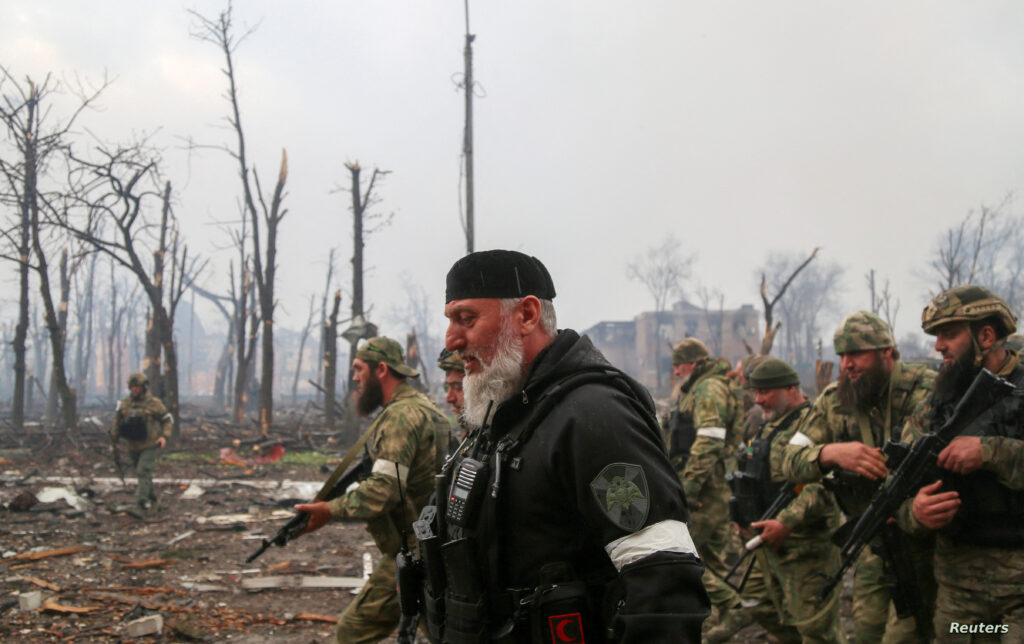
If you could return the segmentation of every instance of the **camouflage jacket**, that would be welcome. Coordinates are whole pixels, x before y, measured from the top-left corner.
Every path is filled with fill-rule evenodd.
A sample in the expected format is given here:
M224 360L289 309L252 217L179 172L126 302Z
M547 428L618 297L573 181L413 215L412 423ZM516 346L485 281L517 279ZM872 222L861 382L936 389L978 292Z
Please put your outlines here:
M790 551L806 546L816 547L822 544L831 544L829 537L838 526L840 521L840 512L831 494L826 491L820 483L806 483L795 498L775 517L791 531L785 542L785 550ZM773 439L770 453L771 475L773 481L786 481L783 469L783 460L786 445L810 412L811 406L805 406L798 411L790 412L799 414L799 417ZM787 417L783 417L765 424L761 429L760 437L767 439L778 425Z
M994 473L998 482L1013 490L1024 490L1024 441L1005 436L981 436L982 470L988 470ZM901 441L912 443L931 430L931 400L924 402L917 408L904 426ZM901 528L912 534L921 534L929 532L913 515L911 509L912 499L908 499L901 507L897 517ZM1011 352L1010 357L996 375L1003 377L1009 376L1020 363L1017 355Z
M680 475L687 498L697 502L703 488L728 488L724 477L726 470L726 460L734 458L735 452L741 440L739 422L742 417L742 408L726 375L730 364L724 360L711 360L700 365L683 388L678 404L680 412L692 417L697 436L690 450L690 456L683 471Z
M411 526L434 488L434 479L448 447L450 425L448 420L426 396L403 382L395 390L391 398L368 429L367 449L373 461L372 472L358 487L329 503L331 514L337 519L368 520L368 529L383 554L395 555L400 548L399 526L411 534ZM404 496L405 508L399 503Z
M162 437L169 441L172 435L173 417L166 409L162 401L147 392L138 398L130 396L121 400L115 413L110 433L111 444L115 449L120 439L126 440L131 451L141 451L155 446L158 439ZM145 438L133 440L122 435L124 425L131 423L133 418L141 418L145 425Z
M867 413L859 413L839 404L838 383L831 383L815 401L810 412L784 447L781 470L787 479L797 482L811 482L821 480L825 473L820 467L819 456L822 448L828 443L857 441L879 448L890 438L893 431L899 437L900 428L911 414L929 395L934 378L934 372L921 365L905 365L896 361L890 376L890 389L887 399Z

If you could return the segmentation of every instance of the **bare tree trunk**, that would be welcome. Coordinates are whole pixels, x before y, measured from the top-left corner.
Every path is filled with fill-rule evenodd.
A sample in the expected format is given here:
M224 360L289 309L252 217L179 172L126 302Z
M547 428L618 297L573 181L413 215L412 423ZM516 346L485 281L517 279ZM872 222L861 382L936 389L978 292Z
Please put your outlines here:
M337 321L341 298L340 290L335 292L332 311L322 332L324 351L323 361L324 365L324 377L323 386L325 398L324 402L325 424L328 431L333 433L335 429L335 396L337 361Z
M781 326L780 322L773 322L773 309L795 278L816 256L820 248L816 247L807 259L794 270L783 284L778 293L769 301L767 293L766 275L762 275L760 293L764 307L765 323L765 334L762 340L761 355L770 355L775 336Z
M360 167L358 163L350 163L345 165L350 170L353 220L352 293L351 316L353 321L362 318L364 314L363 291L363 252L364 248L363 229L363 219L365 204L361 198ZM354 382L352 378L351 366L357 349L359 338L350 339L346 392L355 391Z
M292 405L297 405L297 389L299 380L301 376L304 353L304 348L312 327L314 312L314 296L310 295L309 310L307 321L302 330L300 337L300 343L296 360L295 375L292 387Z
M19 431L24 427L26 387L27 357L26 339L28 335L30 302L29 297L30 221L29 204L24 195L20 205L19 238L19 309L14 341L15 362L14 366L15 378L12 405L12 426ZM31 399L31 391L29 387L28 394Z

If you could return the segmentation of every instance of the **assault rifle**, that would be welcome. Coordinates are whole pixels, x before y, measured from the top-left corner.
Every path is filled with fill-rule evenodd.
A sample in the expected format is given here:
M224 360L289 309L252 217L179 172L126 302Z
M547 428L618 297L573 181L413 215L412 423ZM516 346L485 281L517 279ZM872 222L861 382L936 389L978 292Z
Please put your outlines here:
M372 461L368 453L364 453L361 460L336 477L332 475L313 499L313 502L329 501L344 494L349 486L360 481L369 475L372 467ZM307 526L310 516L308 512L298 512L269 540L264 538L259 548L245 559L245 563L250 563L265 552L272 544L282 548L290 541L299 535Z
M775 518L786 506L796 498L802 489L803 485L787 482L782 488L771 504L757 521L764 521ZM746 559L763 544L763 540L759 534L746 542L743 553L724 577L724 582L740 594L752 570L754 563L752 562L745 572L738 586L733 586L728 580L739 568Z
M834 533L832 540L841 547L842 562L840 568L826 583L820 594L821 599L826 598L840 581L846 571L858 558L864 547L876 537L905 500L916 494L918 490L938 477L937 458L940 452L982 414L1016 390L1013 384L983 368L956 406L951 416L938 428L916 440L911 447L891 441L884 453L889 454L890 475L874 493L865 512L849 520Z

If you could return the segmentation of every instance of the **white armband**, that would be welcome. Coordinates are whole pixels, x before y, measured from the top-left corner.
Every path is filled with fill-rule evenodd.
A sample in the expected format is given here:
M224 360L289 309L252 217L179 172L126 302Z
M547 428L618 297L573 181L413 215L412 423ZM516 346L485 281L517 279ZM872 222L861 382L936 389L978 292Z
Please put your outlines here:
M686 524L676 520L665 520L608 543L605 549L617 571L633 562L658 552L671 552L697 555L697 551Z
M726 438L726 429L717 427L707 427L696 430L696 436L704 436L706 437L724 441Z
M815 445L815 442L806 435L798 431L791 438L788 444L801 447L811 447Z
M371 472L381 474L394 478L397 477L401 484L405 484L409 473L409 467L386 459L378 459L374 462Z

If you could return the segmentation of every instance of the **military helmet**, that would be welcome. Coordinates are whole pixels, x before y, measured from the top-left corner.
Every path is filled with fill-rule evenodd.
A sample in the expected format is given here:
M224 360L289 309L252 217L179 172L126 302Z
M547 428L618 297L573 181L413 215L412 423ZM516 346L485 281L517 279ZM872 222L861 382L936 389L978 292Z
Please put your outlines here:
M148 378L142 373L134 373L129 376L128 382L128 387L139 386L148 386Z
M701 359L710 357L709 351L702 341L696 338L686 338L678 343L673 347L672 360L673 365L696 362Z
M935 335L939 326L953 322L970 322L995 317L1003 328L996 330L998 336L1002 338L1014 333L1017 327L1016 318L1005 301L987 288L974 285L963 285L946 290L935 296L922 312L922 328L927 334Z
M876 314L866 311L858 311L847 316L838 327L834 335L834 351L840 355L847 353L894 347L895 343L889 325Z
M439 368L446 372L454 370L461 372L465 372L465 364L458 353L450 351L442 347L437 363Z

